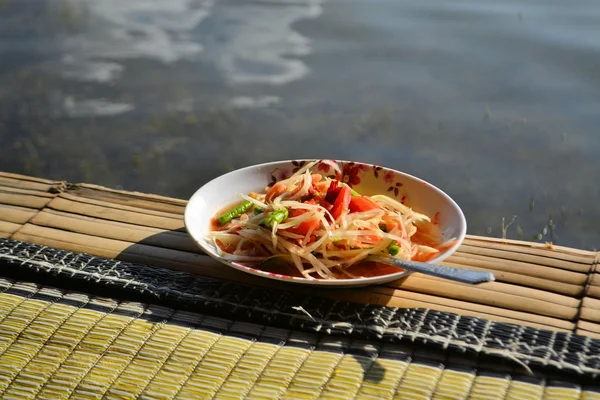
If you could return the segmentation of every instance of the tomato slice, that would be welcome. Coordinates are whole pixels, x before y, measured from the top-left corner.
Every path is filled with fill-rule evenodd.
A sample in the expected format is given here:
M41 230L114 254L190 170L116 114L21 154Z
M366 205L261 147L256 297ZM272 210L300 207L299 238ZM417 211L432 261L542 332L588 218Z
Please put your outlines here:
M302 222L298 226L285 229L285 231L302 235L306 235L311 229L314 231L320 227L320 220L317 218L311 218ZM295 209L290 212L290 217L296 217L305 213L309 210L299 209ZM304 202L306 204L318 204L317 200L311 199Z
M355 196L351 198L349 205L350 212L364 212L379 208L373 201L366 197L359 196Z
M340 191L334 203L331 213L332 217L336 220L341 216L343 212L349 212L349 206L352 196L350 187L344 185L340 190Z
M297 226L286 229L286 231L293 233L295 233L301 235L305 235L311 230L317 230L320 226L320 220L315 218L311 218L302 222Z

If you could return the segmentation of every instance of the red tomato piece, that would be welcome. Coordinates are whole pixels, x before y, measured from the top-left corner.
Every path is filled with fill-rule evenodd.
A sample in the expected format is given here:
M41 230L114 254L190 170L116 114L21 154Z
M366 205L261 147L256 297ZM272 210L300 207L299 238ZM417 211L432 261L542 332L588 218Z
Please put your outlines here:
M301 235L306 235L311 229L314 231L320 227L320 220L317 218L311 218L302 222L298 226L284 229L289 232L294 233ZM303 214L309 210L299 209L295 209L290 212L290 217L296 217ZM304 202L306 204L318 204L317 200L311 199Z
M311 218L302 222L297 226L286 229L286 231L293 233L295 233L301 235L306 235L311 229L314 233L314 230L317 230L320 226L320 220L315 218Z
M355 196L351 198L349 206L350 212L364 212L380 208L373 201L366 197L359 196Z
M350 187L344 185L340 190L340 192L337 197L332 208L331 213L332 217L336 220L341 216L343 212L349 212L349 206L352 196Z

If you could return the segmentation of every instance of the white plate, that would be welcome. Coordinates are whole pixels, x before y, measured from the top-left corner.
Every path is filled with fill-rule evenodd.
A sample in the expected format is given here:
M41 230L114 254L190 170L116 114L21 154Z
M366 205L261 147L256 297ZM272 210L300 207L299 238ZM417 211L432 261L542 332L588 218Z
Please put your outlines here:
M237 193L262 192L267 185L291 175L293 171L311 160L291 160L261 164L240 169L221 176L205 184L190 199L185 210L185 224L187 231L204 252L215 259L233 268L255 275L282 281L324 286L361 286L389 282L408 275L405 271L391 274L364 278L327 280L317 279L313 280L261 271L244 265L238 262L232 262L222 259L214 245L207 237L211 228L211 220L217 212L225 207L241 200ZM442 235L442 240L458 239L454 245L430 261L434 263L439 263L454 253L463 241L466 234L466 220L460 207L444 192L432 185L416 177L384 167L357 162L337 161L340 166L344 166L343 180L360 193L366 195L385 194L405 203L416 211L437 219ZM332 170L327 170L327 163L313 167L313 172L329 175L333 174Z

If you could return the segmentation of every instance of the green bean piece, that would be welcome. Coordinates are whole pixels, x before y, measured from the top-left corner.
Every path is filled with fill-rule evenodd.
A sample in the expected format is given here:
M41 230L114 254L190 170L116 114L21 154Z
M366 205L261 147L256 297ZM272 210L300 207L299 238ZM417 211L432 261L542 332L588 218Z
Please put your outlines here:
M288 212L287 208L282 208L284 209L279 209L274 211L269 215L267 216L263 222L264 225L268 227L272 227L274 223L282 223L288 216Z
M226 212L219 216L217 220L220 225L224 225L230 222L235 218L238 217L247 211L253 204L253 203L249 201L245 201L240 204L232 209Z
M254 214L257 215L262 213L265 211L261 208L256 206L254 208Z
M397 245L395 241L393 241L388 245L387 249L389 254L393 256L397 255L400 251L400 247Z

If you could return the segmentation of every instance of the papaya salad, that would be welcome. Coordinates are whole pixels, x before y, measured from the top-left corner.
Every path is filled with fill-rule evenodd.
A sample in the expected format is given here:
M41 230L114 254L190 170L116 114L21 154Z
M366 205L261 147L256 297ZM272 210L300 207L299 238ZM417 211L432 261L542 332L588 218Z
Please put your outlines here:
M355 268L370 255L384 255L410 260L427 261L452 244L440 242L440 235L430 217L417 212L393 198L382 194L371 196L361 195L342 181L342 170L336 162L328 160L319 160L306 164L290 177L277 182L260 193L240 194L241 202L214 217L210 238L220 251L222 257L230 261L257 264L276 258L279 263L284 263L299 276L309 279L339 279L363 277L365 269ZM329 178L310 170L319 163L328 164L337 173Z

